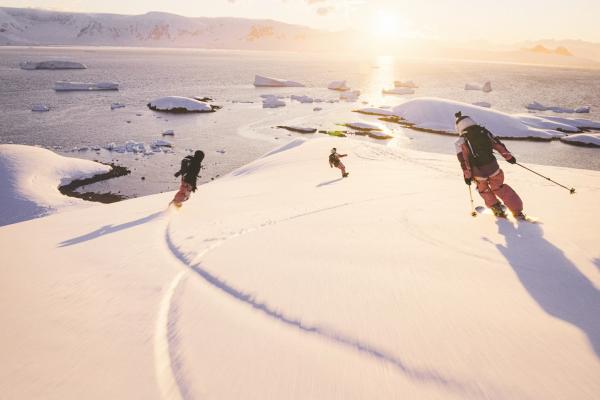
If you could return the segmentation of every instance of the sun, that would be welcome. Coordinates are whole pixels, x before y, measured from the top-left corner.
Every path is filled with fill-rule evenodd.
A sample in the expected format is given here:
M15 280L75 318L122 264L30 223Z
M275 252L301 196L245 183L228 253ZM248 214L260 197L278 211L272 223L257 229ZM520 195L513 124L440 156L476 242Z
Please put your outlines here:
M371 25L371 33L375 36L381 38L395 35L400 32L399 25L399 20L394 14L390 13L386 13L385 11L381 10L374 15L372 24Z

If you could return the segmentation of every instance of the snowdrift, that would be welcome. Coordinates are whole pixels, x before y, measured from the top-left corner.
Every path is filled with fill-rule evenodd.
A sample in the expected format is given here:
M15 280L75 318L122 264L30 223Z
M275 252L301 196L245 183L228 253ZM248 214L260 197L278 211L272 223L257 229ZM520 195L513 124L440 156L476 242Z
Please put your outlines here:
M147 104L148 108L154 111L170 112L175 113L201 113L214 112L216 108L204 102L191 98L176 96L169 96L165 97L161 97L151 101Z
M6 225L46 215L75 206L80 206L91 203L77 199L64 196L58 191L58 187L69 183L73 180L87 178L110 171L112 167L91 161L60 156L48 150L30 146L4 144L0 146L0 204L0 225Z
M262 75L255 75L254 86L259 87L304 87L304 85L298 82L277 78L261 76Z
M561 137L568 133L579 133L583 129L596 129L600 127L600 123L584 119L573 119L548 116L514 115L466 103L438 98L429 98L425 97L408 100L398 105L391 110L371 107L355 110L359 113L399 118L398 122L410 127L439 133L456 134L454 123L455 119L454 114L459 111L470 116L478 123L486 127L497 136L503 138L542 140L550 140Z
M180 211L165 211L173 192L65 213L0 228L0 242L5 246L0 279L1 350L0 389L6 398L46 398L129 399L202 398L235 399L392 399L401 396L412 399L564 399L595 400L600 390L600 282L597 239L599 172L536 166L542 172L579 189L573 196L532 174L503 163L507 180L524 197L526 210L542 218L543 225L498 221L489 216L470 217L467 192L455 157L411 151L346 139L327 138L308 141L296 140L210 184L201 186ZM341 180L338 170L328 168L327 159L331 146L348 155L344 161L351 175ZM443 192L443 207L436 196Z
M70 61L52 60L54 61L46 61L38 62L28 61L20 63L20 68L26 70L57 70L80 69L87 69L87 66L81 63L77 62Z

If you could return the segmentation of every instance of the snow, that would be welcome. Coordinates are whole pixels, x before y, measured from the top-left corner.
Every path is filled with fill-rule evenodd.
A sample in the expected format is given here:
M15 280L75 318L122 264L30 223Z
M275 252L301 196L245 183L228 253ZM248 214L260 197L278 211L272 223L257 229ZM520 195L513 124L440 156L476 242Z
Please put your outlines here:
M591 108L590 106L581 106L574 109L572 108L568 108L557 106L546 106L536 101L532 102L533 103L528 103L525 107L530 110L537 111L552 111L558 113L589 113Z
M351 89L347 84L345 80L337 80L339 81L331 81L327 87L331 90L342 91L347 91Z
M286 103L277 96L276 96L270 95L272 96L263 97L262 107L265 108L275 108L282 107L286 106Z
M415 89L419 87L412 81L394 81L394 87L397 88L404 88Z
M488 81L481 85L473 83L469 83L465 84L465 90L474 90L486 92L490 92L492 91L491 82Z
M304 85L298 82L277 78L261 76L262 75L255 75L254 86L259 87L304 87Z
M109 82L89 83L77 82L59 81L55 83L54 90L57 91L89 91L112 90L119 90L119 84L114 82Z
M360 90L355 90L351 91L348 91L340 93L340 100L346 101L349 102L353 102L357 101L361 94Z
M31 111L36 112L46 112L50 111L50 108L47 106L43 104L36 104L32 106Z
M214 110L209 104L191 98L176 96L168 96L155 99L147 104L148 108L155 111L172 112L183 112L198 113L213 112Z
M346 127L362 131L382 131L384 130L382 126L377 124L369 123L361 121L357 121L359 122L353 122L344 124Z
M115 103L112 103L111 106L111 110L122 108L126 107L125 104L121 103L117 103L119 102Z
M495 220L492 216L470 217L468 196L455 155L424 153L337 137L302 141L298 139L210 184L202 185L180 211L165 210L174 193L165 193L56 215L0 228L0 242L4 246L0 283L0 311L1 390L5 398L92 399L166 398L263 399L380 399L404 398L411 399L595 399L600 391L600 282L597 238L599 172L542 166L531 167L579 189L575 196L518 167L503 163L507 181L524 197L526 209L542 219L542 225ZM332 146L347 154L348 179L339 179L339 170L328 168L327 157Z
M87 69L87 66L83 64L78 62L59 60L54 60L52 61L46 61L38 62L28 61L20 63L20 68L27 70L43 70L41 69L50 70L54 70L77 69Z
M517 114L513 115L499 111L451 100L429 97L424 97L408 100L396 106L391 110L371 107L357 110L357 112L367 113L375 115L388 116L393 115L402 119L401 123L406 123L413 127L443 133L456 134L454 114L459 111L471 117L478 123L484 126L497 136L504 138L522 138L542 140L549 140L562 137L567 132L578 133L582 129L600 127L600 123L585 119L576 119L547 116L533 116L529 114Z
M402 95L413 94L416 92L412 89L403 87L394 87L396 88L388 89L383 89L382 92L383 94L398 95Z
M562 137L561 140L562 141L569 144L590 146L591 147L600 147L600 133L582 133L578 134L572 134Z
M91 161L61 156L56 154L49 150L32 146L8 144L0 144L0 205L0 225L10 224L46 215L76 207L80 207L91 203L78 199L64 196L58 191L58 187L69 183L74 180L86 178L111 171L111 167Z

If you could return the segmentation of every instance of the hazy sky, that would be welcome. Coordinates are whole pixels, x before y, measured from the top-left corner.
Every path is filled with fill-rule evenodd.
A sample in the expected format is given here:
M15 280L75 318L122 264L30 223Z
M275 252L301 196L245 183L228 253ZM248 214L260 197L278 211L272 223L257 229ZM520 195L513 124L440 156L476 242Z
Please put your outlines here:
M366 0L139 0L0 0L0 6L35 7L67 11L88 12L104 12L128 14L139 14L151 11L163 11L189 16L231 16L253 18L267 18L319 28L336 30L351 27L357 27L368 32L377 32L381 34L401 34L455 40L486 40L503 43L529 39L554 38L560 39L571 38L600 42L600 27L597 20L600 15L600 0Z

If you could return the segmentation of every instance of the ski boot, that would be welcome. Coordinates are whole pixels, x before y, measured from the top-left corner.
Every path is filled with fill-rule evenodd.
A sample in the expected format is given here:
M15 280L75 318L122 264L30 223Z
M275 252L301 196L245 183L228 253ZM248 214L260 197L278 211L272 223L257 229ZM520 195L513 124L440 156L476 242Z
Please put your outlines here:
M342 175L344 179L345 178L348 177L349 173L347 172Z
M494 215L495 216L499 218L507 218L507 214L506 213L503 205L499 202L490 207Z
M513 215L516 220L523 221L527 220L527 218L525 214L521 211L519 212L513 213Z

